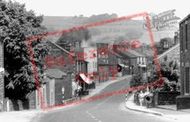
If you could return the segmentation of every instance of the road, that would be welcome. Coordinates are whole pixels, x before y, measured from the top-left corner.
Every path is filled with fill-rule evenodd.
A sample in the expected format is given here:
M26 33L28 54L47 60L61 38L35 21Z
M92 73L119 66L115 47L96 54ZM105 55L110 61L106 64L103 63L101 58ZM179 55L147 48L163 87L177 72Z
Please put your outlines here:
M128 110L124 107L125 95L123 94L120 95L116 95L93 101L72 107L67 108L60 110L59 110L52 112L48 112L45 114L41 115L41 117L37 120L35 121L42 122L167 122L171 121L165 118L156 116L144 113L136 112ZM112 84L108 86L99 93L100 94L114 91L128 88L129 86L129 80L131 79L127 79Z

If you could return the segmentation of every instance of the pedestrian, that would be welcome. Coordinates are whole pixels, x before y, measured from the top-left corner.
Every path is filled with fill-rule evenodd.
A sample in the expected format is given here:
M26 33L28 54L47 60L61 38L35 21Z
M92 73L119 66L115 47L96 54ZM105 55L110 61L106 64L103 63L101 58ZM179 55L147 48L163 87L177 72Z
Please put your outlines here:
M144 94L142 90L141 90L139 94L139 98L140 106L143 106L144 96Z

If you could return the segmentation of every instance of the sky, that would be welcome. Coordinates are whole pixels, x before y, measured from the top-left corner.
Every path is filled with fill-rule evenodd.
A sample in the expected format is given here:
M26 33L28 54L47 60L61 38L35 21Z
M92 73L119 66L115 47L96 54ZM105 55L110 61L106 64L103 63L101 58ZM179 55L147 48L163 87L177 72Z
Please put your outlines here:
M138 13L145 12L152 13L156 13L156 14L164 11L172 9L176 9L176 15L180 17L181 18L183 18L189 14L190 12L188 1L189 0L13 0L21 3L25 3L27 9L30 10L34 10L36 14L40 15L51 16L80 16L78 15L90 16L94 14L96 15L99 14L108 13L110 14L115 13L119 15L120 16L125 16Z

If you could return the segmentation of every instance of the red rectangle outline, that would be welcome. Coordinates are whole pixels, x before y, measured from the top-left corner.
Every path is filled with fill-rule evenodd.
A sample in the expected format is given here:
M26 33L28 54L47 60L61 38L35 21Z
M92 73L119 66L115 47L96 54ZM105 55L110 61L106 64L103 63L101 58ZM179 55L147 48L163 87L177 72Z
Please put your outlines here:
M110 19L98 22L87 24L80 26L73 27L69 29L66 29L59 31L50 32L37 35L33 36L27 38L26 41L29 51L30 59L32 63L32 68L36 85L37 85L37 89L40 103L40 108L44 110L47 110L58 107L61 107L73 104L78 104L95 100L107 97L114 95L127 93L134 90L139 90L144 89L148 86L162 86L163 82L160 70L160 65L157 57L157 49L155 48L155 44L153 34L151 28L151 21L148 13L147 12L144 12L140 13L127 16L125 16L117 18ZM154 59L154 63L156 66L157 73L159 74L159 80L152 83L148 83L144 85L136 87L134 87L122 90L115 91L108 93L102 94L97 96L93 96L89 98L80 100L73 101L68 103L64 103L60 105L57 105L45 107L44 105L43 96L40 88L39 85L37 69L37 67L34 60L34 52L31 45L32 42L40 38L48 37L49 36L60 35L72 32L79 30L85 29L93 27L102 26L111 23L122 21L129 20L137 17L144 17L146 22L148 34L150 39L150 43L151 47L154 52L154 54L153 56L155 60Z

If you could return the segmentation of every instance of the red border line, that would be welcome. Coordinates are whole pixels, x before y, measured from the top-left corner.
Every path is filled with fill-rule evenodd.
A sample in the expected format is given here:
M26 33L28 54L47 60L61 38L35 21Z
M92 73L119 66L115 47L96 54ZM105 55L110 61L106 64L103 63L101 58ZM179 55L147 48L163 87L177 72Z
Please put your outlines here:
M84 99L80 101L75 101L65 104L48 107L45 108L42 94L40 89L39 82L39 77L37 71L37 67L34 60L34 52L31 45L32 42L45 37L58 35L62 34L61 35L72 32L80 30L82 30L94 27L101 26L111 23L127 20L138 17L146 17L146 19L147 29L150 37L151 47L153 49L154 53L154 58L157 60L154 60L154 62L157 67L157 71L159 75L159 76L161 80L160 65L157 58L157 51L155 47L154 39L153 34L151 28L151 24L149 16L147 12L143 12L141 13L135 14L127 16L116 18L111 19L93 23L87 24L81 26L73 27L72 28L58 31L50 32L45 33L33 36L27 38L26 42L29 49L29 53L31 62L32 62L32 68L34 76L35 81L37 88L40 104L41 109L47 109L56 107L69 105L74 103L75 104L79 104L79 103L91 101L95 99L100 99L111 95L118 94L126 93L126 91L129 91L137 89L135 88L130 88L127 90L121 90L108 93L100 95L99 97L95 96L88 99ZM148 86L146 85L143 85L136 88L140 89L140 88L144 89L145 86ZM164 82L163 81L162 79L161 82L158 82L158 85L162 86L160 85ZM152 86L155 84L151 84Z
M157 59L155 60L154 61L154 62L157 67L158 68L156 68L158 73L161 75L160 68L161 69L158 59L157 50L155 47L155 43L153 35L151 28L151 23L149 15L146 15L146 19L147 29L149 34L151 46L152 50L153 48L154 56L153 55L154 59ZM161 77L163 76L159 76Z
M42 93L40 89L39 78L37 70L37 67L34 60L34 52L31 45L31 43L30 41L27 45L29 49L30 58L32 65L33 75L34 73L35 84L37 88L38 93L37 91L37 93L39 98L37 98L41 101L40 105L42 105L39 107L44 108L44 104L43 97Z

